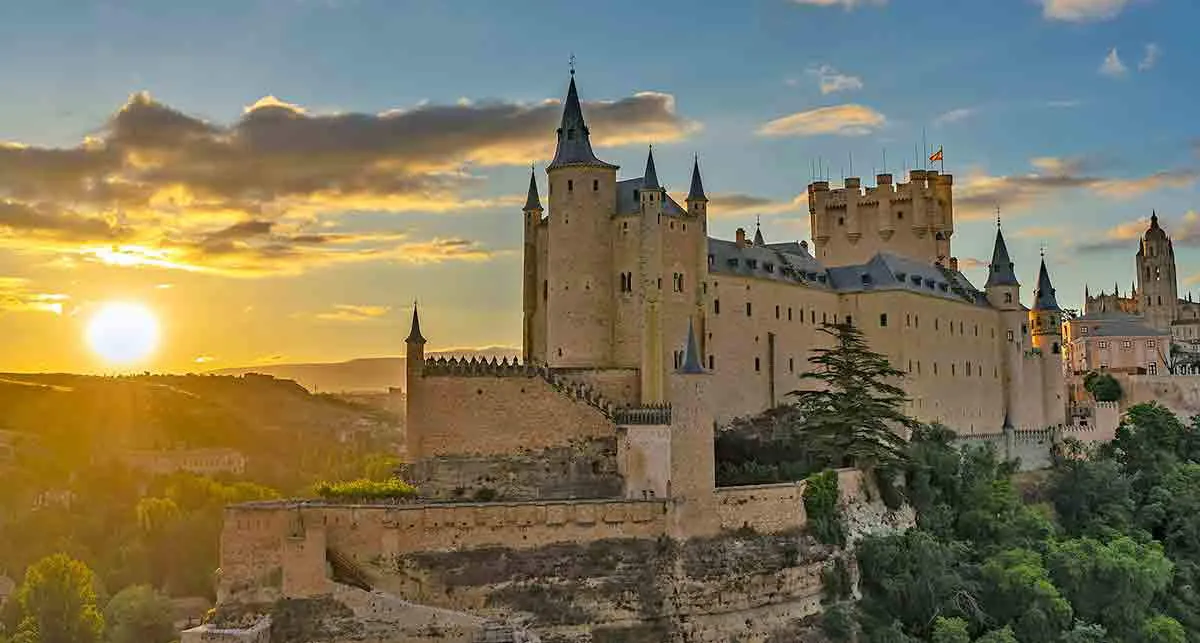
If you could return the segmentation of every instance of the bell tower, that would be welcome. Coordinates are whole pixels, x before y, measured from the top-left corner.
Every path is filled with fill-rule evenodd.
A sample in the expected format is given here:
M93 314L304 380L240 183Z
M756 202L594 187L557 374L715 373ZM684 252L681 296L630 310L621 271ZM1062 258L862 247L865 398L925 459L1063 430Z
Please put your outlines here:
M1138 288L1137 294L1138 306L1148 325L1160 331L1169 331L1172 323L1177 317L1178 293L1172 240L1160 226L1156 213L1152 213L1149 227L1143 236L1136 257Z

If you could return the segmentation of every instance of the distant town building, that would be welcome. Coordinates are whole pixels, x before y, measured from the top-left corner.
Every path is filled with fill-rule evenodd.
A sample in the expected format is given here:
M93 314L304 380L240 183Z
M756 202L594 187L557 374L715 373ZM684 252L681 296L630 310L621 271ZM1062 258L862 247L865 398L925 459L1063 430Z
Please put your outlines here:
M207 449L173 450L153 450L131 451L124 453L121 458L122 462L130 468L157 475L164 475L182 471L200 475L211 476L219 474L243 474L247 463L244 455L234 449L212 448Z

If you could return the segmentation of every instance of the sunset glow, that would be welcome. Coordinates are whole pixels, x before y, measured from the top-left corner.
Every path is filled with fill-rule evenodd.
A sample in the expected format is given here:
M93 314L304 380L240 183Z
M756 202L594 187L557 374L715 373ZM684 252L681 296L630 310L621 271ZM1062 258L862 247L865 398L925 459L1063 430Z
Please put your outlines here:
M128 365L142 361L152 354L158 345L160 333L159 321L153 312L142 304L123 302L111 302L103 304L90 318L86 328L86 337L89 348L107 363L114 365Z

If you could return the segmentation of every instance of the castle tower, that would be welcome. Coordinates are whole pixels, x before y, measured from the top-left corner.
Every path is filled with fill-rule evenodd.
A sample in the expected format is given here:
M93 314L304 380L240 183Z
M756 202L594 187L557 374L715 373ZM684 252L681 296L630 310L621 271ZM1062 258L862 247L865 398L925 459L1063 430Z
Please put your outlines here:
M535 170L531 166L531 174L526 203L523 208L524 217L523 270L523 362L530 363L537 352L534 348L535 335L534 328L538 305L538 284L540 280L537 268L537 231L542 219L543 210L538 192Z
M1034 295L1034 305L1029 314L1029 325L1032 331L1033 347L1040 349L1041 354L1043 409L1043 423L1055 426L1065 424L1066 410L1066 384L1062 354L1062 310L1058 305L1043 255L1041 262L1037 284Z
M720 527L716 519L715 492L714 415L710 406L708 391L710 377L703 367L693 322L689 324L682 365L671 375L670 396L672 414L670 428L670 460L669 495L675 501L671 507L671 530L674 537L681 538L712 534Z
M545 275L539 275L542 303L546 309L545 361L552 367L606 367L611 363L616 271L613 266L610 227L616 200L616 166L599 160L592 151L589 130L585 124L573 71L558 132L555 157L547 168L549 204Z
M420 457L420 442L421 428L418 424L419 420L423 416L420 404L422 400L420 393L425 364L424 348L426 341L421 332L417 307L414 303L410 332L406 340L406 356L405 367L406 371L405 400L406 411L405 444L410 461Z
M1024 419L1018 411L1021 403L1020 395L1023 389L1023 363L1025 347L1025 332L1026 316L1020 302L1020 286L998 220L997 229L985 292L990 305L999 311L1000 320L998 337L1005 412L1007 417L1016 419L1017 426L1023 426Z
M1137 297L1139 309L1150 326L1161 331L1170 331L1171 323L1176 319L1178 297L1174 255L1172 242L1164 230L1160 227L1156 213L1152 213L1150 226L1144 234L1136 256L1138 287Z
M652 148L648 154L642 185L638 192L641 212L640 221L639 275L641 282L638 289L642 300L642 354L640 367L641 385L641 403L646 404L664 403L664 388L665 366L663 336L663 267L663 209L666 192L658 183Z

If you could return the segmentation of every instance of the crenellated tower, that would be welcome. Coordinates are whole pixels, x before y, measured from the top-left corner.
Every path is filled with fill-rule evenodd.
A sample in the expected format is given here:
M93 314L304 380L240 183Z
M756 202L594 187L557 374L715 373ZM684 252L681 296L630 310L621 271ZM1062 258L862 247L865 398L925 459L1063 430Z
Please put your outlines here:
M842 188L831 188L828 181L816 181L808 186L810 221L815 247L814 256L828 267L866 263L878 252L888 252L926 262L946 265L951 256L951 238L954 232L953 199L952 194L953 176L932 170L912 170L907 183L893 184L892 174L877 174L876 186L863 188L859 177L847 177Z
M593 152L572 72L557 138L555 155L548 167L549 216L546 221L546 270L540 288L546 316L545 362L552 367L607 367L612 362L613 302L617 286L610 240L610 218L616 198L616 166L599 160Z
M1150 225L1142 238L1136 257L1138 285L1137 299L1139 307L1148 325L1162 331L1170 331L1172 322L1177 318L1178 298L1176 270L1172 241L1160 226L1155 211L1150 220Z
M1029 326L1031 330L1033 347L1040 350L1043 392L1043 423L1053 426L1062 425L1066 420L1066 384L1062 353L1062 311L1058 304L1043 255L1040 266L1033 306L1029 313Z
M410 458L420 458L421 448L419 437L421 433L420 420L423 416L418 381L424 376L425 362L424 348L426 341L421 332L419 316L416 304L414 303L410 332L406 339L406 352L405 367L406 373L405 396L405 412L408 419L405 430L406 436L405 440L407 453Z

